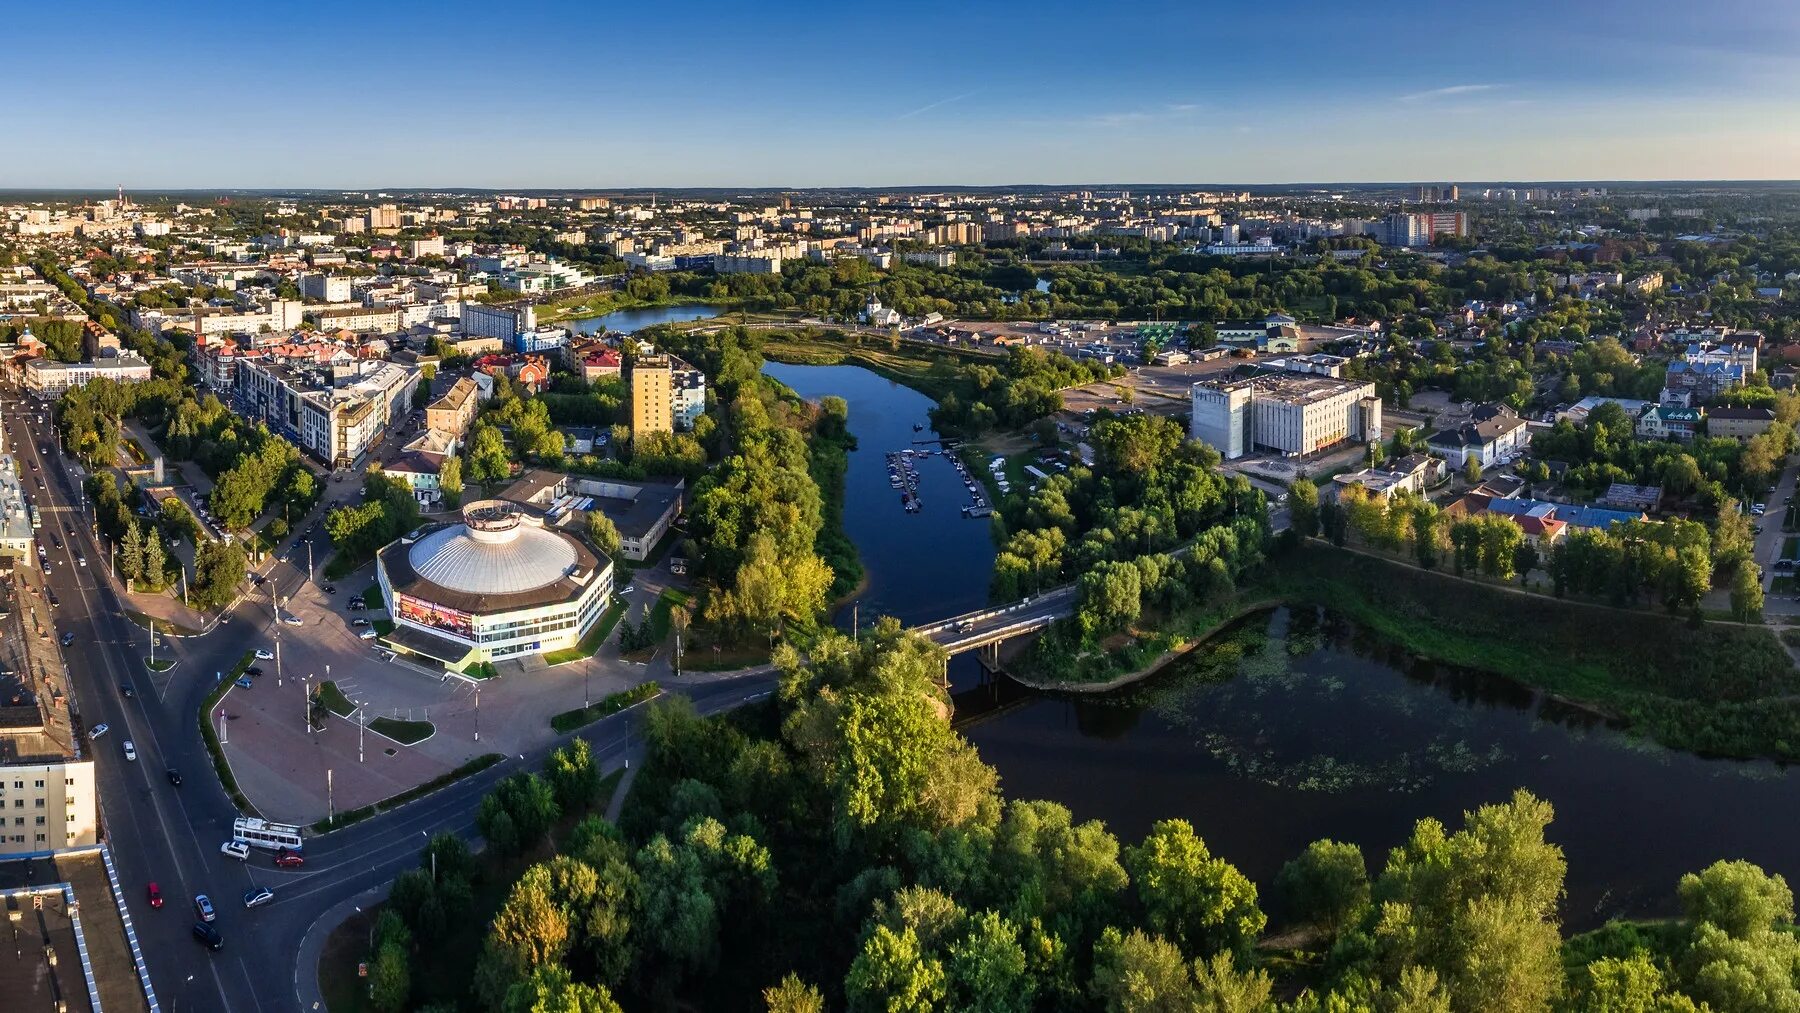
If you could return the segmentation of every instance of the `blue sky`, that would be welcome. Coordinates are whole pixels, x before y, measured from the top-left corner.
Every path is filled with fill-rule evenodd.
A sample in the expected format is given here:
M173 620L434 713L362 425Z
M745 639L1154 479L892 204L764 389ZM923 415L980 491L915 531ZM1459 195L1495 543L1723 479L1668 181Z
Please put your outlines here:
M9 100L0 105L0 187L375 187L432 186L569 187L1556 179L1800 178L1800 5L1787 0L1528 0L1498 4L1377 0L1224 2L844 3L466 3L92 3L14 5L0 25L10 42L0 76Z

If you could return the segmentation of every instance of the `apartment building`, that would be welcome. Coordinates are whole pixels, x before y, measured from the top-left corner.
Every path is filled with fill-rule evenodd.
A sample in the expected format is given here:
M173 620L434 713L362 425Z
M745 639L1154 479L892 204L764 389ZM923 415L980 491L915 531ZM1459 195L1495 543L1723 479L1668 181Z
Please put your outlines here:
M99 839L94 761L75 731L69 705L72 696L60 654L50 645L25 636L25 615L43 604L23 598L14 579L1 581L7 614L0 622L5 635L0 637L0 859L39 856L97 844ZM0 457L0 471L12 472L12 459Z
M352 296L351 278L320 273L304 274L300 279L298 288L305 299L329 303L348 303Z
M1406 247L1419 247L1431 245L1439 236L1469 236L1468 217L1465 212L1413 212L1389 215L1384 221L1385 241L1390 245Z
M634 444L645 435L672 432L674 428L672 393L673 370L670 358L662 355L640 356L632 365L630 379L631 424Z
M443 396L430 403L426 409L426 428L449 433L459 438L465 436L476 415L479 405L478 388L473 380L464 377L457 380Z
M507 306L492 306L474 302L464 302L461 308L461 329L466 336L496 338L503 345L510 346L520 332L536 329L535 310L531 305Z
M704 374L700 370L689 368L676 368L671 374L671 417L676 427L683 431L691 431L697 421L704 413L706 405L706 386Z
M310 311L318 327L327 331L343 329L361 332L391 333L400 330L402 326L403 313L400 307L385 306L377 307L351 305L342 307L318 308Z
M291 365L271 357L241 360L236 369L236 405L244 416L263 421L271 429L335 470L352 469L390 426L399 423L407 414L421 376L420 368L391 362L355 361L335 366Z

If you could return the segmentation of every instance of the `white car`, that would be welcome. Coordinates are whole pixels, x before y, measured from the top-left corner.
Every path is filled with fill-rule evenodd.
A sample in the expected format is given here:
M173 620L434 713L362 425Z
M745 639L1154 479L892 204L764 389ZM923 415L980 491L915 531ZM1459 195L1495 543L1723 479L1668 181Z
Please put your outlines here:
M127 761L136 762L137 756L134 744L130 739L123 742L123 752Z
M108 724L101 723L94 726L90 729L90 738L97 739L105 735L110 729Z
M282 618L283 622L291 626L303 626L303 621L300 617L292 615L287 615Z
M273 652L267 649L260 648L255 650L255 658L262 660L273 660L274 656Z
M244 842L235 840L222 843L220 850L222 854L240 861L247 861L250 851L249 845Z
M358 635L361 640L373 640L379 636L376 631L372 629L363 629Z
M271 902L275 896L272 890L266 887L252 886L244 895L243 900L245 908L253 908Z

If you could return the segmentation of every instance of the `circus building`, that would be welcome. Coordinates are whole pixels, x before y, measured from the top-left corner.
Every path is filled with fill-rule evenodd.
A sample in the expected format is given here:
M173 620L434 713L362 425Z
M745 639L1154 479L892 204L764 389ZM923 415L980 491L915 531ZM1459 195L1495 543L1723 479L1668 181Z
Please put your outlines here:
M507 501L483 500L463 507L461 522L422 528L384 547L377 556L377 577L394 629L381 640L391 650L459 672L474 665L573 648L601 617L612 594L612 563L599 558L576 537L547 527L538 517Z

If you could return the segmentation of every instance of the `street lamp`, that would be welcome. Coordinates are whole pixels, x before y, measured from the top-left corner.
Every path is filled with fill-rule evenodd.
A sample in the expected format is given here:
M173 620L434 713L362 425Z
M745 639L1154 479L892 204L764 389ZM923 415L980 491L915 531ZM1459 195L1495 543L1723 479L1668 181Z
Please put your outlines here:
M479 723L479 713L480 687L477 686L475 692L475 703L474 720L475 724L474 733L474 741L479 742L480 738Z

